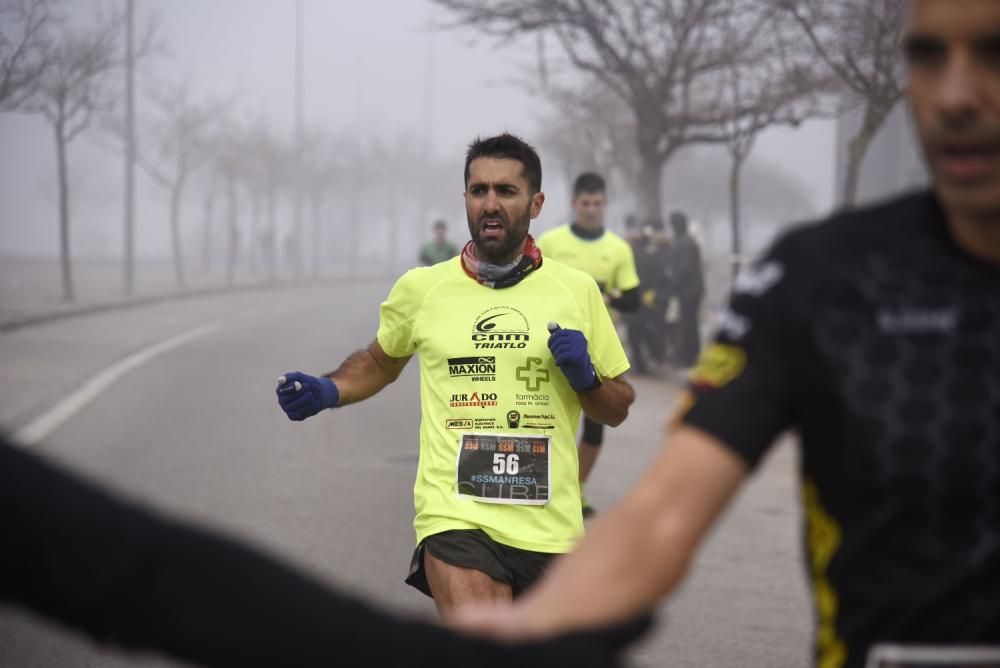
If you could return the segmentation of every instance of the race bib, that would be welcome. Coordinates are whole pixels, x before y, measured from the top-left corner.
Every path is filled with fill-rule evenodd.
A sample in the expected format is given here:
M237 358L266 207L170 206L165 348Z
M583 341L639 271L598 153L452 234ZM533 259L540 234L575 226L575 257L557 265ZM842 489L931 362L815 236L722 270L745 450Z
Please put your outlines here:
M550 437L545 435L517 435L465 433L461 436L457 465L457 488L459 496L470 497L479 502L527 505L543 505L548 503L551 491L549 485Z

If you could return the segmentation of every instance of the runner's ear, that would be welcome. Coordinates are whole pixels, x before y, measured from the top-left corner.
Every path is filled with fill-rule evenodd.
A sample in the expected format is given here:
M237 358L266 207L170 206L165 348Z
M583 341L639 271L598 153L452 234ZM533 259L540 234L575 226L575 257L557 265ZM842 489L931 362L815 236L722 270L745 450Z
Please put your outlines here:
M536 218L540 215L545 200L545 196L543 192L538 192L531 196L530 203L530 217L532 220Z

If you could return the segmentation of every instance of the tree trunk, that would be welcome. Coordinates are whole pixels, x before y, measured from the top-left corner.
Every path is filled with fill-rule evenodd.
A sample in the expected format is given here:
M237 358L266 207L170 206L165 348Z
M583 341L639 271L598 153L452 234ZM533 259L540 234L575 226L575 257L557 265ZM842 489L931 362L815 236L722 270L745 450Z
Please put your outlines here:
M663 156L654 150L650 150L648 147L640 146L641 166L638 182L639 221L641 225L653 220L661 220L663 215L662 208L661 179L664 162Z
M248 257L249 271L252 275L256 276L258 269L258 260L264 256L265 252L264 246L265 236L263 232L261 197L257 194L256 190L251 188L249 193L251 210L250 215L249 253Z
M61 277L62 282L63 296L66 301L73 302L75 297L72 273L69 230L70 223L69 208L69 186L68 182L65 128L63 122L59 121L54 125L57 156L59 213Z
M231 286L234 282L236 261L237 263L239 238L238 225L237 200L235 177L231 174L226 174L227 211L228 231L226 279L227 285Z
M126 80L125 93L125 127L126 135L125 166L123 252L123 273L124 291L127 296L132 296L134 289L134 254L135 238L134 234L136 145L135 126L135 93L134 22L134 0L128 0L126 4L126 59L125 76Z
M390 186L387 199L387 216L389 239L389 245L388 272L390 277L395 276L398 264L399 238L400 233L395 188Z
M210 273L211 269L211 251L212 243L211 232L216 192L214 183L211 183L209 191L203 201L203 206L202 269L206 275Z
M846 208L851 208L857 203L858 188L861 168L869 146L881 127L892 108L870 102L866 105L861 126L849 143L847 151L847 159L842 206Z
M359 241L360 213L359 191L361 187L360 183L356 181L351 189L349 208L348 230L349 240L348 252L349 274L350 278L356 278L358 270L360 245Z
M320 275L321 250L321 225L322 203L322 197L318 192L314 192L311 197L312 237L312 251L313 277L317 279Z
M293 241L288 246L288 250L292 256L288 258L292 265L294 279L300 279L305 275L304 268L304 250L303 245L304 237L302 188L298 181L299 176L296 170L293 198ZM300 161L297 157L296 168L300 166Z
M270 184L267 191L267 214L266 228L267 240L266 250L267 258L266 258L269 280L273 283L277 278L277 266L279 250L279 241L277 237L277 217L276 213L277 201L276 187Z
M277 188L273 186L268 189L267 194L267 274L272 283L278 279L278 257L280 257L280 245L281 241L278 238L278 195Z
M176 182L171 190L170 211L170 227L175 273L178 288L182 290L185 288L185 281L183 265L183 255L179 222L180 209L185 182L183 177Z
M740 183L741 171L745 157L733 154L729 178L730 212L731 238L731 283L735 283L741 269L742 243L742 235L740 215Z

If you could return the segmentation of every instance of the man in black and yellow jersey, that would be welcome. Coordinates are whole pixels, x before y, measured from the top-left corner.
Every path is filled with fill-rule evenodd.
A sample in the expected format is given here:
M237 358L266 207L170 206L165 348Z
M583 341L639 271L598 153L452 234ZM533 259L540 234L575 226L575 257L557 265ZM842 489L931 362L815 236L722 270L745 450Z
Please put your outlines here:
M605 180L598 174L587 172L579 175L574 183L572 205L576 221L549 231L540 236L538 243L545 256L559 260L592 276L600 288L606 303L614 310L629 313L637 311L640 306L639 280L631 246L623 238L604 227L604 214L607 201ZM585 416L579 445L580 475L581 488L586 481L597 460L603 440L603 425ZM585 518L593 514L591 505L582 496L582 510Z
M711 525L779 434L791 428L800 436L804 539L816 620L815 659L822 668L865 667L868 655L896 656L893 666L997 666L973 645L1000 645L1000 4L994 0L912 0L905 5L903 48L908 71L907 98L932 180L931 188L788 231L736 284L713 343L702 353L666 448L620 505L598 518L574 553L559 561L534 590L511 608L467 614L464 624L515 638L605 624L646 610L678 585ZM930 660L931 654L952 656L945 663Z
M398 280L381 308L377 337L367 348L350 356L335 372L319 378L296 372L284 375L277 390L280 405L293 421L365 399L395 380L414 353L419 355L422 416L419 433L420 456L414 492L417 544L407 582L432 597L443 615L462 602L511 600L537 578L554 555L569 552L583 533L575 433L581 410L598 422L616 425L624 420L635 393L622 377L629 365L595 282L584 273L542 255L529 233L529 224L542 210L541 167L537 152L519 138L506 134L472 142L466 157L464 194L471 240L454 260L411 270Z

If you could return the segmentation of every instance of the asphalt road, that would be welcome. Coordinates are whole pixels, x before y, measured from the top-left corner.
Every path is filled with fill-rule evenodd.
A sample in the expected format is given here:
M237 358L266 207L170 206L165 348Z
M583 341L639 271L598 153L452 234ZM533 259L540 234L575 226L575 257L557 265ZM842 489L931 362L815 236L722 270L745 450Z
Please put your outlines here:
M75 413L34 449L141 502L244 539L313 573L337 587L357 592L393 610L433 618L432 602L402 583L413 546L412 488L417 456L418 391L415 362L396 383L370 401L300 423L289 423L274 403L275 377L291 369L326 372L375 336L378 305L390 285L374 281L349 286L302 288L186 300L62 320L0 335L0 425L11 431L26 426L60 400L90 386ZM794 447L782 443L749 482L705 544L684 586L664 607L659 628L632 655L636 666L801 666L809 663L811 619L802 566ZM662 380L635 379L639 397L627 423L610 433L587 495L597 506L606 508L635 480L660 447L664 422L676 395L676 385ZM0 607L0 666L174 666L169 660L97 647L90 640L18 610ZM197 329L196 338L122 369L121 361L160 342Z

